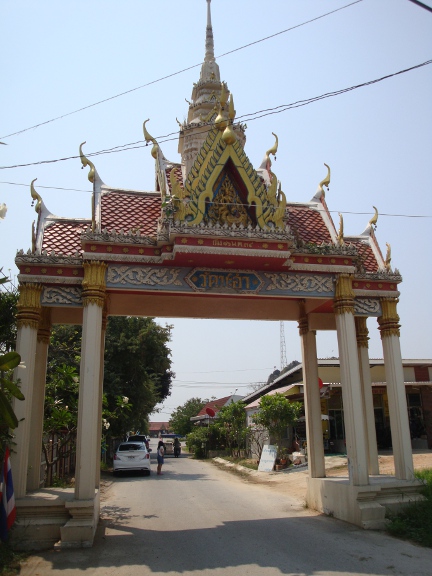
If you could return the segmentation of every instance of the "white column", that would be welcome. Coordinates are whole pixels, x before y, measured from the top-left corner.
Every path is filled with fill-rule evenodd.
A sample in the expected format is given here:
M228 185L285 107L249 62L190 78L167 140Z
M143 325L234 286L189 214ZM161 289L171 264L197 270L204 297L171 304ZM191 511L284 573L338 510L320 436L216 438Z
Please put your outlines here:
M359 361L360 377L362 388L363 407L364 411L367 440L368 458L368 471L370 475L379 475L379 468L375 421L372 387L368 349L368 331L366 321L367 317L356 317L355 320Z
M356 486L360 486L369 484L368 471L368 463L364 412L354 319L354 294L352 290L351 276L342 273L338 278L334 305L335 313L340 362L340 369L347 451L350 483Z
M31 419L31 433L29 441L29 452L27 486L27 490L36 490L40 488L40 477L42 445L43 433L45 392L47 365L48 352L50 337L50 309L46 308L42 308L41 320L37 334L36 355L36 360L34 384Z
M309 331L307 317L304 313L304 308L299 323L299 328L301 339L303 370L304 398L305 407L309 476L312 478L321 478L325 477L325 466L323 436L321 416L321 406L318 377L318 371L316 341L316 335L314 331Z
M98 405L98 429L97 444L96 448L98 456L96 463L96 477L95 488L99 488L100 482L101 447L102 435L102 407L103 391L104 369L104 361L105 341L107 317L106 316L106 311L104 309L102 319L102 333L101 337L100 360L99 392Z
M407 406L403 368L400 346L400 332L399 317L396 310L398 300L394 298L381 298L382 314L378 319L382 342L386 378L393 452L396 478L406 480L414 478L413 460Z
M15 438L14 450L11 455L11 462L13 477L15 498L23 498L26 493L28 464L29 460L29 447L31 432L31 419L35 370L35 361L37 333L41 311L40 301L42 286L34 284L24 284L19 287L20 295L18 304L17 325L17 335L16 350L20 355L25 367L19 366L15 369L13 379L20 379L20 388L26 400L14 402L14 410L19 422L18 427L14 430Z
M76 500L85 500L94 499L96 480L96 466L99 461L99 451L97 447L100 423L98 419L99 414L100 364L100 355L102 336L102 312L104 303L105 287L105 275L106 265L98 262L84 263L83 298L83 322L78 412L77 447L75 496Z

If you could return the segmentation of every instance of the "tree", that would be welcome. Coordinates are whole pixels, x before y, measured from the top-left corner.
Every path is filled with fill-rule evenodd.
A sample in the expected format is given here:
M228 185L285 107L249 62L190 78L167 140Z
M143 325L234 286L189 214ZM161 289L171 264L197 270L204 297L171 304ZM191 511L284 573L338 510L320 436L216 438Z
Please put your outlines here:
M175 433L185 436L193 430L193 424L190 420L191 417L196 416L208 401L196 397L188 400L181 406L177 407L171 415L170 426Z
M298 402L291 402L280 393L263 396L260 400L259 411L252 416L254 423L267 429L270 436L274 438L278 447L278 457L282 452L282 440L288 426L292 426L298 418L302 409L302 404Z
M228 405L221 408L214 423L218 430L220 437L223 441L231 456L239 457L241 452L245 447L249 429L246 424L245 404L240 401L233 402Z
M15 349L16 335L16 322L17 304L19 295L17 290L11 291L0 291L0 353L6 353ZM8 279L0 279L0 284L4 284Z
M113 411L117 405L117 400L120 395L127 397L131 406L131 410L122 414L122 418L118 418L109 430L113 436L123 436L130 430L148 431L148 415L153 412L156 405L170 395L171 382L174 375L171 369L170 350L167 345L170 340L171 326L160 327L152 318L130 317L111 317L109 321L106 336L104 382L104 390L106 397L108 410Z

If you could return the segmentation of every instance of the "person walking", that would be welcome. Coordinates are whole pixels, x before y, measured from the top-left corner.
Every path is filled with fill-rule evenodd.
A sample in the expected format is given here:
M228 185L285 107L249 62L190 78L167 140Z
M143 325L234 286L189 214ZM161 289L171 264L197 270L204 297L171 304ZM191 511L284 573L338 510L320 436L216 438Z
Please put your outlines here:
M163 442L161 439L158 444L157 451L157 473L158 475L162 475L162 466L164 463L164 455L165 451Z

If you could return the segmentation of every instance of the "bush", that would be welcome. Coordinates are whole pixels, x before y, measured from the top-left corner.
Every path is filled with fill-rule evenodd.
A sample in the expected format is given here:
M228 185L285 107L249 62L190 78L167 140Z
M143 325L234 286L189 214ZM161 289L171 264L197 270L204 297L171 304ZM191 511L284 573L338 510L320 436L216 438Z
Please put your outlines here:
M423 546L432 547L432 468L414 472L415 476L424 482L422 490L425 500L412 503L404 508L401 512L389 518L388 532L394 536L405 539L411 540Z
M218 430L213 424L209 427L196 427L193 432L187 435L186 440L186 444L189 452L193 453L195 458L207 458L209 450L218 450L226 448L221 445L218 436Z

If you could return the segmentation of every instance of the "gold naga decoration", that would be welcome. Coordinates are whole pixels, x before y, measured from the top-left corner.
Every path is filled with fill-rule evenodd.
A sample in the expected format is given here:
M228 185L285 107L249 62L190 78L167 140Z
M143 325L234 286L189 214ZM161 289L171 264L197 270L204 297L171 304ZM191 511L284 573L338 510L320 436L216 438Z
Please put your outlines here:
M32 225L31 240L32 248L31 250L32 254L35 254L36 250L36 236L35 221L33 221Z
M274 223L276 227L282 227L286 208L286 199L285 195L281 189L281 184L278 185L278 181L276 175L270 170L271 164L270 154L273 154L276 160L276 155L278 148L278 136L272 132L272 133L275 138L275 143L270 149L266 151L264 162L268 171L270 179L270 185L267 190L267 197L269 204L267 208L263 210L263 218L266 225L269 225L270 221Z
M93 163L89 160L87 158L84 154L82 150L82 146L87 143L85 141L80 144L79 151L82 165L82 169L88 165L90 169L88 175L88 180L92 183L94 184L95 178L95 167Z
M171 195L174 212L174 221L184 221L191 212L188 206L189 202L189 195L182 187L177 179L175 171L177 170L174 167L170 172Z
M377 227L378 213L378 211L376 207L374 205L373 207L375 211L375 212L374 216L370 219L369 224L369 225L374 227L375 228Z
M343 217L341 213L339 213L339 229L337 237L337 244L340 246L344 246L345 243L343 237L344 234L344 230Z
M388 243L386 243L387 251L385 261L385 268L387 272L391 272L391 245Z
M324 185L327 189L328 192L329 188L331 173L330 167L325 163L324 162L324 166L326 166L328 170L326 177L319 183L319 187L318 188L321 192L323 197L325 197Z
M35 201L36 201L35 210L37 213L40 213L42 203L42 199L41 197L36 191L34 187L34 183L37 179L36 177L31 183L30 187L32 200L32 204L31 205L33 206Z
M146 128L146 124L149 120L148 118L143 124L143 128L144 138L147 144L152 141L153 145L151 152L152 157L155 159L157 158L157 154L159 147L159 146L155 138L152 137L148 132Z

